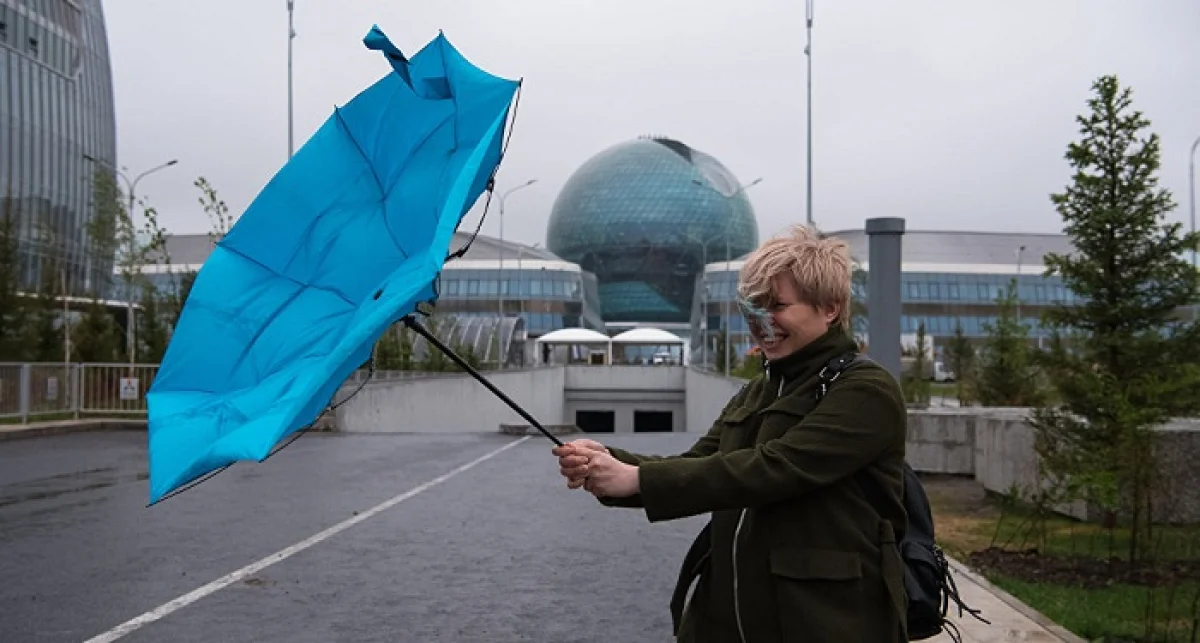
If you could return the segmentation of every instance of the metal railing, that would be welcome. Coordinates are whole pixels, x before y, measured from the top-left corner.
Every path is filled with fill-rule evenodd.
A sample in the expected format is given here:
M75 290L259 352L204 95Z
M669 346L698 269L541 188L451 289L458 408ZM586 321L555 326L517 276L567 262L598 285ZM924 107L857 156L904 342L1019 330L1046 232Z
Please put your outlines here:
M22 422L34 420L79 418L85 416L108 415L145 414L147 409L145 396L158 369L158 364L137 364L85 363L68 365L60 363L0 363L0 419L16 419Z

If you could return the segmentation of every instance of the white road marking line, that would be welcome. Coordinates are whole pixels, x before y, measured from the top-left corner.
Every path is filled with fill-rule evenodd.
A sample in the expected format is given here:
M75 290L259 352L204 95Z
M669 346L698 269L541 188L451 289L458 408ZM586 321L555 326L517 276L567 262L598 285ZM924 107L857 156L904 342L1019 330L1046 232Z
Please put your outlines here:
M455 469L406 492L396 496L370 509L299 542L209 583L86 641L84 643L111 643L150 623L160 619L180 609L329 538L431 488L496 456L524 442L534 436L525 436L518 440L486 454Z

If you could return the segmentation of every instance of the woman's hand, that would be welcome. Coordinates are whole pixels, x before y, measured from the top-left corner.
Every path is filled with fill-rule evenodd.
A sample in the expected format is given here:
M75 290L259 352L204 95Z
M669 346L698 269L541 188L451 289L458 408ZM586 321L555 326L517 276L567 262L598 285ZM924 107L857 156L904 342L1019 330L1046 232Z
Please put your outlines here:
M621 462L607 452L593 453L590 457L587 476L584 483L585 489L597 497L623 498L637 494L639 490L639 474L638 467Z
M639 486L637 467L623 463L612 456L604 445L589 439L578 439L552 449L552 453L559 458L560 470L561 474L568 479L568 488L575 489L581 486L598 497L624 497L636 494Z
M589 472L589 463L593 454L608 454L607 448L603 445L590 439L579 439L554 447L552 452L559 460L561 474L568 479L568 488L575 489L583 486Z

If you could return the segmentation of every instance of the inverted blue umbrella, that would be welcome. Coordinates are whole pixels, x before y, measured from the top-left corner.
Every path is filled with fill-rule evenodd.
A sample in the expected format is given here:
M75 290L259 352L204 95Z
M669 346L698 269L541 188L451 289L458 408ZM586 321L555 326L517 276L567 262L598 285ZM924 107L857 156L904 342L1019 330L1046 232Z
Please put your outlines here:
M488 192L504 152L504 132L519 82L496 77L472 65L440 34L409 60L374 26L363 41L367 48L382 52L393 70L337 110L267 184L212 253L199 272L148 396L150 504L239 460L264 461L285 437L303 430L318 418L347 377L369 360L376 340L401 319L540 428L538 424L416 321L419 306L437 301L437 278L448 258L453 233L485 188Z

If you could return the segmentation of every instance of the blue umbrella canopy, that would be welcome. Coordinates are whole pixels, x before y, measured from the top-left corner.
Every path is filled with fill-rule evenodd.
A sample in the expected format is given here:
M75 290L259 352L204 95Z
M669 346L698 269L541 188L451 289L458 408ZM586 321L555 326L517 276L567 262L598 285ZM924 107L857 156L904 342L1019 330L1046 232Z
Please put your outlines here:
M151 505L184 485L239 460L263 461L284 438L313 423L348 376L369 359L375 341L395 322L437 298L436 281L447 258L454 230L490 182L501 159L508 116L519 82L496 77L469 63L441 33L409 60L374 26L363 41L368 49L381 51L392 71L336 110L269 182L217 246L198 274L148 397L150 499Z

